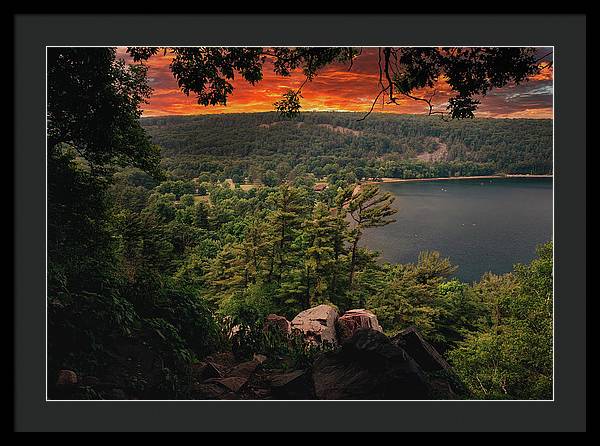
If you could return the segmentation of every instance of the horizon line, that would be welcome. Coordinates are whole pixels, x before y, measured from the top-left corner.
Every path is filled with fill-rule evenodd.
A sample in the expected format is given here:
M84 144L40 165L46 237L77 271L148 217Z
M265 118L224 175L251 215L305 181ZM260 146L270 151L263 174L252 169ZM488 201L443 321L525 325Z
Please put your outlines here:
M180 114L169 114L143 115L139 119L155 118L178 117L220 116L221 115L234 115L269 114L277 114L277 110L270 110L268 111L245 111L223 112L196 113ZM553 121L553 116L549 117L514 117L474 116L473 118L453 119L449 121L462 121L478 119L505 120L546 120ZM398 116L408 116L423 117L435 119L443 119L439 117L433 117L427 114L413 113L389 112L374 112L369 115ZM299 112L299 114L318 113L356 114L360 115L365 113L359 111L341 110L307 110ZM294 118L282 118L290 121Z

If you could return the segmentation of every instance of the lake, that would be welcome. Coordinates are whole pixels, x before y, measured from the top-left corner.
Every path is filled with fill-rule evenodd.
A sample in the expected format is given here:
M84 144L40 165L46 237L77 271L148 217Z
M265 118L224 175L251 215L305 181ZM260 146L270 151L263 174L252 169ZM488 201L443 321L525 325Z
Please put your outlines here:
M514 263L527 263L534 258L536 245L552 240L552 178L507 178L502 179L452 180L424 182L388 183L381 184L381 189L393 193L396 198L394 206L398 211L395 222L384 227L366 230L362 244L381 253L385 260L396 263L416 262L420 251L437 250L459 267L455 275L461 280L469 282L478 280L484 272L490 271L499 274L511 271Z

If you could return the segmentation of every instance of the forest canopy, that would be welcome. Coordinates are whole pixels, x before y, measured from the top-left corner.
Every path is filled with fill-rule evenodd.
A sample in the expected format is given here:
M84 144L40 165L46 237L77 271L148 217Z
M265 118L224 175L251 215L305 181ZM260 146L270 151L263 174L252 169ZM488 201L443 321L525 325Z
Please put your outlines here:
M336 175L352 179L391 177L396 178L417 178L496 174L501 173L524 174L552 174L552 121L536 119L478 119L446 122L436 117L407 115L371 114L367 120L357 121L358 113L304 112L292 120L283 120L274 113L229 114L223 115L142 118L142 125L155 143L162 147L162 166L174 176L181 179L190 179L206 174L212 179L221 181L229 177L240 183L247 177L251 182L263 182L266 171L276 171L280 181L309 173L319 178Z

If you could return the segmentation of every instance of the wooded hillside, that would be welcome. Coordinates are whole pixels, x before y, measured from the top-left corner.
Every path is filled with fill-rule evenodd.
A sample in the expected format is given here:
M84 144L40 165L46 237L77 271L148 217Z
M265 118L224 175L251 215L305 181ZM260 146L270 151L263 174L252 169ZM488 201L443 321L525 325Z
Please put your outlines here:
M312 173L318 177L333 175L359 179L369 177L419 178L443 176L476 175L499 173L552 174L552 120L516 119L473 119L447 122L436 117L410 115L372 114L367 120L359 121L362 115L355 113L307 112L289 120L284 120L275 113L262 113L159 117L142 119L142 124L155 143L162 147L163 166L178 178L193 178L206 173L214 180L229 178L239 181L246 177L253 181L262 181L267 171L274 170L279 180L290 179L305 173Z

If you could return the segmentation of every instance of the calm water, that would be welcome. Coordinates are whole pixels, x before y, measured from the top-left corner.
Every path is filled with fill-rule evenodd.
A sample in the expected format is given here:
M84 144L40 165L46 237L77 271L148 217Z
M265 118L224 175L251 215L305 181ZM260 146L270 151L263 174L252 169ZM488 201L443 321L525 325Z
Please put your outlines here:
M367 230L362 244L380 252L385 260L401 263L415 262L420 251L437 250L459 267L456 276L464 281L476 281L485 272L503 273L511 271L513 264L529 262L535 255L535 246L550 240L552 236L552 179L519 179L465 180L383 184L381 188L392 193L397 197L393 206L399 210L395 217L397 221L384 227Z

